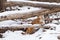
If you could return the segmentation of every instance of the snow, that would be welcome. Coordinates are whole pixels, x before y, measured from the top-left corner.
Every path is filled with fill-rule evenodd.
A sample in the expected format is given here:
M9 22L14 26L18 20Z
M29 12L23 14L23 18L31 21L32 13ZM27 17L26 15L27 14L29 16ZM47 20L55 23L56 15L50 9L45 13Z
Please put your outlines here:
M31 35L22 35L21 32L23 31L16 31L18 32L14 31L16 32L7 31L7 32L3 34L5 38L2 39L5 40L21 40L19 39L23 40L39 40L37 38ZM13 36L10 36L11 35ZM35 38L33 38L33 37L34 37ZM32 39L31 39L31 38L32 38Z
M53 20L52 23L58 23L58 21L57 20Z
M21 40L19 39L24 40L58 40L57 37L58 35L59 37L60 31L60 23L59 25L52 23L48 23L50 24L45 24L45 26L51 26L52 28L55 27L57 28L55 30L51 30L49 29L45 31L47 32L43 32L43 28L41 28L33 34L29 35L31 34L25 34L27 35L20 34L24 31L13 31L15 32L9 31L9 30L4 33L3 32L3 37L5 37L0 39L1 40ZM5 21L1 21L0 23L0 27L1 25L6 26L4 25L11 26L11 25L13 26L16 25L14 26L21 25L19 23L23 21L19 20L21 21L17 20L13 21L15 20L7 20ZM24 27L27 26L32 26L32 24L24 23L23 25ZM33 20L37 18L38 17L33 17L31 18L26 19L28 20ZM34 26L38 26L40 24L34 24ZM54 20L54 22L55 22L55 21Z
M58 40L57 37L59 35L60 32L59 31L60 31L60 25L54 24L53 23L45 24L45 26L51 26L51 27L56 27L56 30L50 30L50 29L46 30L46 32L43 32L43 28L40 28L37 32L34 33L34 34L31 34L31 35L30 34L26 34L26 35L21 34L23 31L14 31L14 32L10 31L9 30L4 33L3 33L3 36L4 38L1 39L1 40L20 40L21 39L21 40ZM10 23L11 22L11 23L14 23L15 21L9 20L9 21L7 21L7 23ZM23 24L24 26L28 25L28 24ZM38 26L35 24L35 26ZM5 20L4 22L6 22ZM30 26L31 24L29 24ZM9 21L11 21L9 22Z
M48 5L46 4L53 5L60 5L60 3L52 2L53 3L47 2L42 2L36 1L24 0L6 0L9 1L17 1L24 2L35 3L40 4L44 4Z
M10 24L10 25L17 22L14 21L12 20L8 20L0 22L0 25L4 24L5 25Z
M37 8L28 6L23 6L25 7L21 7L20 10L18 10L12 11L14 10L10 11L7 11L0 13L0 16L4 16L14 14L18 13L16 14L21 13L19 14L23 13L22 14L24 13L36 11L41 10L41 8ZM31 9L28 9L29 8Z
M33 20L37 18L37 16L29 18L26 19L28 20Z
M51 23L47 24L43 26L55 26L56 27L58 25Z
M57 37L58 36L60 35L60 24L58 25L53 23L58 23L58 21L54 20L53 19L52 23L45 24L44 26L50 26L52 28L56 27L55 31L54 29L52 30L48 29L48 30L45 31L47 32L43 32L43 29L45 28L41 28L33 34L28 34L24 35L20 33L24 32L20 30L18 31L14 31L14 32L9 30L4 33L3 32L3 37L5 37L0 39L1 40L58 40ZM0 23L0 27L5 27L9 26L7 27L12 26L18 26L16 25L20 26L21 25L22 26L23 24L24 27L29 26L27 27L32 26L32 25L33 24L28 24L28 20L32 21L33 20L37 18L38 17L31 17L33 18L29 18L25 20L27 22L24 22L20 20L19 19L14 21L15 20L9 20L1 21ZM41 10L41 8L32 7L28 6L21 7L15 6L17 7L12 7L12 9L16 9L17 8L21 10L18 10L6 11L2 13L0 13L0 16L5 16L10 14L21 13L25 13L34 11ZM45 3L41 2L38 2L34 1L36 2L30 1L26 1L28 0L24 1L26 0L13 0L16 1L29 2L35 3L39 3L42 4L40 3L47 4L52 5L50 4L56 5L60 5L60 3L55 3L43 2ZM54 19L55 18L57 18L57 16L53 15L51 16L49 17ZM39 24L34 24L33 26L35 27L36 26L37 27L41 25ZM12 0L7 0L10 1L14 1ZM9 9L9 8L10 7L6 8ZM22 25L20 24L23 23ZM58 13L60 13L59 11ZM28 9L29 8L31 9ZM60 17L60 16L59 15L59 17Z
M1 21L0 23L0 27L4 27L8 26L8 27L15 24L15 26L19 24L17 24L18 22L11 20L7 20L5 21Z
M40 40L58 40L56 36L50 34L46 34L42 36L44 37Z
M24 31L13 31L15 32L9 31L9 30L4 33L3 34L4 39L3 37L2 40L21 40L19 39L23 40L58 40L57 37L59 34L60 26L59 28L60 25L57 25L52 23L50 24L51 23L44 25L46 26L52 26L56 27L56 30L49 30L51 29L47 30L46 31L46 32L41 31L44 29L42 28L41 27L38 31L31 35L29 34L26 35L20 34ZM41 36L41 39L40 38Z
M23 40L58 40L57 37L59 35L57 35L59 32L56 30L57 31L53 30L47 30L46 32L42 32L43 29L42 28L38 30L38 31L31 35L27 34L28 35L24 35L20 34L24 31L13 31L15 32L9 31L9 30L4 33L3 36L4 37L3 40L21 40L19 39ZM54 33L58 33L56 34ZM41 36L41 39L40 38Z

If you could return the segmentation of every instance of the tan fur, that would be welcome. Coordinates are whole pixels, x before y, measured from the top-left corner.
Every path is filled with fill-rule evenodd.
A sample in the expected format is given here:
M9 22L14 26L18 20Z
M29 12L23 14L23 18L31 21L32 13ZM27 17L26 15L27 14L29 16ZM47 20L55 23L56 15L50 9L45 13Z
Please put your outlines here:
M26 34L32 34L34 31L34 27L28 27L26 31Z
M40 21L43 19L42 16L38 16L38 18L34 20L33 20L31 24L42 24L44 22Z
M42 20L42 16L38 16L38 18L34 20L33 20L31 24L41 24L44 23L40 20ZM34 33L35 30L34 27L28 27L26 30L25 34L30 34Z

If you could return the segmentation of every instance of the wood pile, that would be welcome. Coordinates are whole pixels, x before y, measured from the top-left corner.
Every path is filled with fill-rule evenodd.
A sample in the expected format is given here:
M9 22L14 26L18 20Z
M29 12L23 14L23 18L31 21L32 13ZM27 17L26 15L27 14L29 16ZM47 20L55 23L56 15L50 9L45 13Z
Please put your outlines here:
M19 6L26 6L27 5L27 6L42 7L42 8L46 8L41 10L33 11L31 12L20 13L20 12L18 12L14 14L10 13L9 15L4 15L3 17L2 14L0 14L0 21L4 21L4 20L14 20L14 19L27 19L27 18L33 17L33 16L38 16L38 18L32 21L32 23L31 24L34 25L34 24L40 24L43 25L43 22L40 21L45 19L42 16L46 15L46 14L51 14L56 12L60 12L60 5L56 5L54 4L55 5L51 4L50 6L49 4L40 4L41 2L40 3L39 2L38 3L29 2L27 1L27 2L7 2L7 3L5 3L5 9L6 7L16 6L16 5L19 5ZM15 30L22 30L22 29L25 30L25 32L26 34L30 34L32 33L35 32L35 29L34 29L35 27L34 26L27 27L26 28L24 26L21 27L20 25L19 26L15 26L14 27L12 26L10 27L10 26L9 27L2 27L0 28L0 32L4 32L8 30L15 31ZM42 28L43 26L39 26L39 28ZM50 20L49 18L48 20ZM48 9L48 8L50 8ZM54 7L54 8L53 8ZM47 8L47 9L46 9ZM47 19L46 19L47 20ZM56 20L56 19L55 19Z

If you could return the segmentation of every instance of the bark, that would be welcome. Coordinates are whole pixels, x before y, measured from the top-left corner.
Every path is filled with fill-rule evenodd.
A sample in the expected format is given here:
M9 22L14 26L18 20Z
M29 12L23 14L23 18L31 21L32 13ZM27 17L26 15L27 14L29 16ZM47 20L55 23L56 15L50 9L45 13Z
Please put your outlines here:
M30 1L18 1L20 2L16 1L18 2L14 1L9 2L5 3L6 6L14 6L18 5L23 6L29 6L40 7L49 8L53 8L57 7L58 8L59 7L60 9L60 4L59 6L57 2L56 4L52 3L42 2Z
M5 4L7 0L0 0L0 11L3 11L5 9L5 5L4 2Z
M31 12L19 13L11 14L4 16L1 14L0 13L1 17L0 15L0 21L7 20L18 19L22 18L21 19L29 18L34 16L38 16L47 14L51 14L56 12L60 12L60 8L53 8L55 9L47 10L49 9L43 10L39 10ZM7 13L6 12L6 14L7 14Z
M36 28L40 28L40 25L37 27L33 25L26 25L28 26L24 25L26 26L22 25L18 25L14 26L16 25L11 26L13 25L6 26L6 25L2 27L0 25L0 33L3 33L8 30L13 31L21 30L24 31L27 29L25 28L32 28L33 26L34 30Z
M0 15L0 21L7 20L19 19L23 19L28 18L35 16L39 16L41 12L47 11L45 10L47 9L43 9L41 10L37 10L29 12L24 12L26 13L22 12L24 13L17 12L19 13L13 13L12 15L11 11L9 14L7 13L3 13L6 14L7 14L9 15L4 15L4 17L1 12Z

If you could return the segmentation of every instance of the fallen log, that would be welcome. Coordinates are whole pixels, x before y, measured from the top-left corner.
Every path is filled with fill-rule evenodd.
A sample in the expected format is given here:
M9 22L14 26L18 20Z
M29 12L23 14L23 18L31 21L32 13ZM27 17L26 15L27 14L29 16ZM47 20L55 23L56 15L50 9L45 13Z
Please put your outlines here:
M37 10L29 12L25 12L19 13L21 12L13 13L10 11L10 13L8 12L3 14L2 12L0 15L0 21L7 20L17 19L22 18L20 19L29 18L35 16L37 16L49 14L57 12L60 12L60 8L55 8L50 10L46 9L40 10L42 9L38 10ZM28 15L28 16L27 17L27 15Z
M9 14L9 12L0 14L0 21L7 20L18 19L22 18L20 19L29 18L34 16L38 16L47 14L51 14L56 12L60 12L60 8L55 8L50 10L48 9L37 10L33 11L27 12L20 13L22 12L17 11L17 13L12 13L11 10Z
M39 9L37 10L32 11L30 10L29 12L29 10L22 12L24 11L20 12L22 11L15 11L11 12L13 11L9 11L1 13L0 14L0 21L7 20L15 19L19 19L22 18L20 19L29 18L35 16L40 15L41 12L48 11L45 9L41 9L43 10Z
M6 3L5 2L5 6L14 6L18 5L23 6L30 6L39 7L50 8L56 8L54 7L60 8L60 4L59 3L55 3L43 2L31 1L10 1ZM59 4L59 5L58 6L58 4Z
M13 31L21 30L24 31L27 29L25 28L32 28L32 26L35 30L35 28L38 29L40 28L40 25L36 26L37 25L8 25L10 26L4 25L6 26L0 26L0 33L3 33L8 30Z
M21 30L30 34L31 33L34 31L34 32L40 29L41 28L47 29L51 27L49 26L45 26L37 25L39 26L33 25L26 25L28 26L24 25L26 26L22 25L8 25L10 26L4 25L6 26L0 26L0 33L4 33L9 30L14 32L15 31Z

